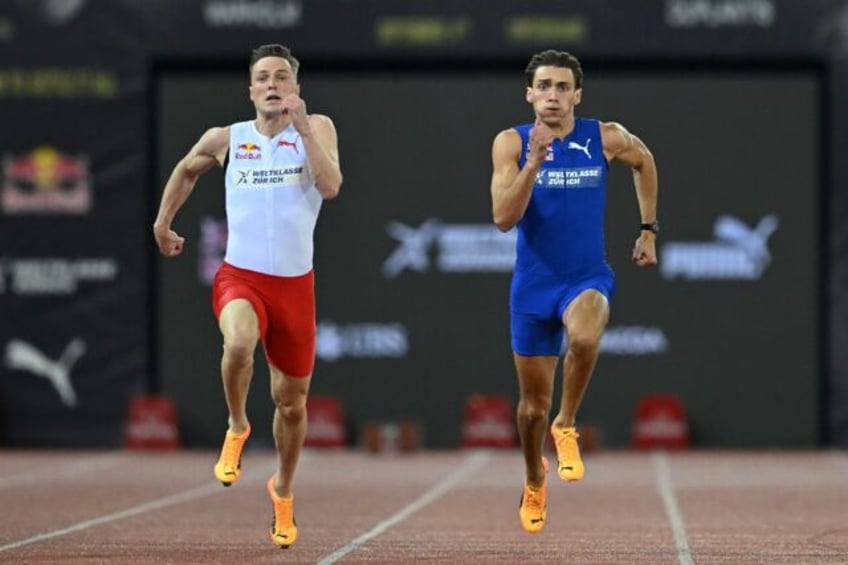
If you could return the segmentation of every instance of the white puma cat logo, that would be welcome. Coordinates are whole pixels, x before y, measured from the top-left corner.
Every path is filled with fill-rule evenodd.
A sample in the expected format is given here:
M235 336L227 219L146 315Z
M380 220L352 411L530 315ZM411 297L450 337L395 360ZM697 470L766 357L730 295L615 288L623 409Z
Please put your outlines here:
M574 149L582 151L590 160L592 158L588 148L592 138L588 138L583 146L582 146L576 142L572 141L569 142L567 148L570 149Z
M49 380L56 390L64 404L69 407L76 406L77 398L70 379L71 368L86 351L86 343L80 338L74 338L66 347L59 359L54 361L30 344L18 339L14 339L7 343L5 355L5 364L8 368L18 370L25 370Z

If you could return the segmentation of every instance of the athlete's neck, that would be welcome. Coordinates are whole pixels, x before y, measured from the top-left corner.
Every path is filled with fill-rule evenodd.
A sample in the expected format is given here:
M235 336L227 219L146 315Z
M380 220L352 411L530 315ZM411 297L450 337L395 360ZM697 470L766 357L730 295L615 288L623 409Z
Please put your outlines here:
M291 120L287 113L279 113L270 116L266 116L259 114L255 120L255 126L257 131L261 134L270 138L274 137L285 129L291 124Z
M554 136L555 137L561 140L567 136L574 130L575 124L575 118L573 114L570 114L557 123L545 123L551 130Z

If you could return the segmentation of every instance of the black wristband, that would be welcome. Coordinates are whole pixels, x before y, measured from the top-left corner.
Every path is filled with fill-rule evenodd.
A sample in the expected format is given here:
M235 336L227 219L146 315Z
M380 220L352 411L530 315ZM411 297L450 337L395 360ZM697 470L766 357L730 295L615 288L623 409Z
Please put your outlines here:
M660 229L659 226L659 222L656 220L650 223L640 223L640 231L650 231L655 234L659 233Z

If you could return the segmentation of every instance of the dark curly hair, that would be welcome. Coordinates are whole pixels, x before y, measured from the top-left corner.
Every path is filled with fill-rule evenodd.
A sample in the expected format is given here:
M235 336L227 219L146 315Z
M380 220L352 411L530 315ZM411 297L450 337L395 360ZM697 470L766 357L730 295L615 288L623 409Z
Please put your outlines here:
M571 69L575 79L575 88L579 90L582 86L583 73L581 65L578 59L574 56L567 52L549 49L533 55L525 70L525 73L528 87L532 87L536 70L541 66L551 66Z

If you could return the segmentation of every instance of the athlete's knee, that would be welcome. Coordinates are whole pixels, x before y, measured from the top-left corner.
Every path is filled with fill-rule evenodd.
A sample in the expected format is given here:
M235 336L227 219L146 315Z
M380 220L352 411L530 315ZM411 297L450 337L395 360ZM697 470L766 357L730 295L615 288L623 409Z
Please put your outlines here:
M300 422L306 418L307 412L305 398L277 397L274 400L276 408L279 410L282 417L286 422Z
M306 417L306 391L292 390L291 386L287 386L286 381L282 378L272 378L272 399L276 408L287 422L297 422Z
M542 420L546 421L550 412L551 404L551 398L543 395L525 395L519 402L517 411L519 419L525 422L530 423Z
M246 366L252 364L255 346L255 343L248 339L240 339L236 338L231 340L225 341L224 346L224 352L225 360L232 365L241 366Z
M579 357L590 356L595 355L599 349L601 336L594 333L578 331L569 336L568 349L570 353Z

